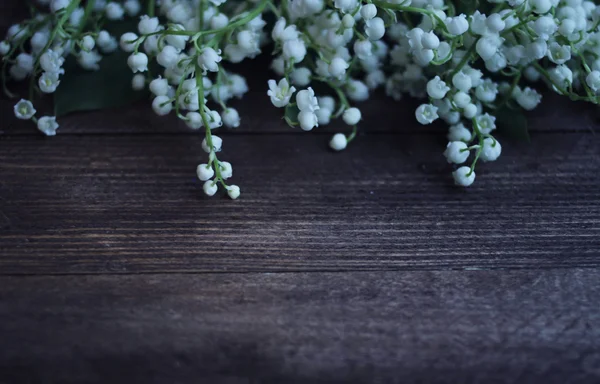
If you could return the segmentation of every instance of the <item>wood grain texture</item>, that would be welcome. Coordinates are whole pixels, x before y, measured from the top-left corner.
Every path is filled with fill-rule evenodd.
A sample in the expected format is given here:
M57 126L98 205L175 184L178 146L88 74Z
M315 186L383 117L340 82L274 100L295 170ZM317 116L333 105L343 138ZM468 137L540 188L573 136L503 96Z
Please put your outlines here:
M600 265L600 177L600 135L582 134L538 134L531 145L505 143L499 162L480 165L476 184L467 190L452 186L450 168L441 155L446 142L436 135L369 135L362 137L343 154L326 151L327 135L233 135L225 137L221 158L234 164L233 182L242 186L244 196L238 201L204 195L193 170L206 157L200 148L201 135L68 136L51 139L27 137L6 137L0 141L0 202L2 230L0 234L0 274L234 271L283 271L477 268L516 268Z
M0 352L0 382L9 383L347 383L593 383L600 381L600 310L597 304L600 286L596 270L576 269L539 271L417 272L241 274L111 276L3 277L0 295L0 337L4 344Z
M76 114L62 119L58 138L43 138L30 123L15 120L10 99L0 101L0 384L41 383L454 383L600 383L600 277L600 138L594 134L598 124L595 110L545 93L543 106L529 115L533 145L503 142L503 154L498 162L478 167L476 184L467 190L451 186L450 169L441 155L445 145L443 125L419 126L414 121L415 100L392 101L380 95L362 106L364 135L342 154L330 153L326 145L331 133L346 129L339 123L302 135L286 126L266 96L267 62L263 58L251 66L243 64L252 89L243 102L234 102L244 120L236 135L224 130L225 143L221 158L234 163L234 182L244 189L240 201L205 197L193 169L206 158L199 146L203 138L172 118L156 118L146 103L108 111ZM22 16L23 1L0 1L0 31ZM51 114L51 103L41 103L39 113Z

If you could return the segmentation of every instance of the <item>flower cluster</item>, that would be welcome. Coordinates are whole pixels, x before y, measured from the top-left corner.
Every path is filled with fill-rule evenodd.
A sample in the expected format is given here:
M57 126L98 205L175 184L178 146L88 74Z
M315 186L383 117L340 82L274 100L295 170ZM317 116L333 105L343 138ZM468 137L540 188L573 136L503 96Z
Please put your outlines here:
M268 48L275 78L268 81L266 92L275 108L282 108L286 124L309 131L340 117L351 132L334 134L329 144L334 151L344 150L355 137L362 115L358 105L379 88L396 101L405 96L427 100L415 110L415 119L424 126L440 119L449 125L447 146L443 154L454 169L452 173L456 184L467 187L474 182L476 163L496 160L501 154L501 143L493 136L499 111L506 108L532 110L541 102L541 94L532 87L541 81L561 95L598 104L600 89L600 7L587 0L492 0L488 2L429 0L206 0L118 1L94 0L39 0L34 17L9 29L6 39L0 43L0 53L3 57L2 82L7 93L6 79L30 80L30 100L38 93L52 93L59 87L65 58L72 54L83 69L98 70L102 56L119 49L129 54L127 63L132 73L132 88L150 90L152 110L161 117L173 113L191 129L204 131L203 149L207 154L207 161L197 166L197 174L207 195L213 196L221 186L233 200L241 194L239 186L226 184L233 172L231 164L219 158L223 142L212 131L221 127L236 128L241 124L238 112L227 104L231 98L241 98L249 90L245 78L226 69L227 65L256 57ZM16 117L34 120L45 135L54 135L58 125L54 117L36 118L32 101L20 100L15 106ZM102 25L125 18L136 18L137 29L114 37Z
M118 48L117 39L102 28L103 22L121 20L126 15L132 17L138 15L141 9L141 5L138 0L128 0L122 3L101 1L88 1L83 8L81 0L37 0L39 8L32 6L34 13L31 18L9 28L5 40L0 41L0 55L2 59L1 81L4 92L10 96L14 96L6 84L9 79L17 81L29 79L29 100L22 99L13 108L18 119L33 120L41 132L48 136L55 136L58 125L54 116L35 117L36 111L31 101L38 94L53 94L60 85L60 78L65 72L63 65L67 56L73 56L81 67L88 70L97 70L103 54L110 54ZM89 24L95 28L89 29Z

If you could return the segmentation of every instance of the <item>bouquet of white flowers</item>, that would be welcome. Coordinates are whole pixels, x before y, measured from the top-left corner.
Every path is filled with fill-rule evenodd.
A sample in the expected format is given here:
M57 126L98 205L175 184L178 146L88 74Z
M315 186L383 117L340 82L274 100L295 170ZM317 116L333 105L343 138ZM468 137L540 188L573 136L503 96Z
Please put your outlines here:
M448 144L443 156L456 167L452 174L457 185L468 186L474 182L476 163L496 160L501 154L501 144L492 134L503 115L534 109L542 100L539 92L521 83L543 82L560 95L597 104L600 87L600 6L584 0L370 0L149 0L143 4L138 0L39 0L31 6L31 18L11 27L0 48L3 61L1 77L4 93L14 96L8 88L8 80L29 80L29 96L14 105L15 117L32 120L43 134L54 136L58 127L55 116L37 117L32 100L43 93L55 93L55 105L65 105L64 98L86 98L86 94L61 93L61 82L68 83L70 71L91 71L85 75L96 82L115 82L125 76L132 95L107 93L108 103L88 103L87 108L110 106L117 100L128 101L144 96L143 90L149 90L153 112L161 116L173 113L195 131L202 128L205 136L202 146L208 160L196 168L206 194L213 196L221 185L234 200L240 195L240 187L226 183L232 175L232 164L219 159L223 141L212 131L224 125L232 129L240 125L240 115L226 103L234 97L241 98L249 90L245 78L228 70L228 64L254 58L260 54L272 54L271 70L278 76L265 84L265 92L275 107L283 109L284 121L307 132L340 116L350 132L334 134L329 146L340 152L355 138L361 115L358 103L369 98L371 92L380 87L396 101L405 94L427 100L414 111L417 122L428 125L440 118L449 125ZM111 59L126 65L102 74L103 61Z

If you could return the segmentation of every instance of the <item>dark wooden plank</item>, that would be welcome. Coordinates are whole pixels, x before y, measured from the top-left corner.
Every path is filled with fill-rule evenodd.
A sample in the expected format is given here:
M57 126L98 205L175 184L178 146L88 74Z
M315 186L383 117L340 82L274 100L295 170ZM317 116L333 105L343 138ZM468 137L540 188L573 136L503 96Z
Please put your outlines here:
M596 383L600 381L600 310L597 304L600 287L597 269L536 271L413 272L166 275L0 278L0 340L0 382L15 383L317 383Z
M200 147L201 135L66 136L53 139L8 136L0 140L0 274L231 271L277 271L470 268L522 268L560 266L600 266L600 136L591 134L534 134L532 145L504 143L501 160L479 167L476 184L468 190L452 186L449 167L441 155L446 142L436 135L373 135L361 137L343 154L326 151L327 135L233 135L225 137L221 158L234 164L234 182L243 188L241 200L204 196L194 170L206 158Z

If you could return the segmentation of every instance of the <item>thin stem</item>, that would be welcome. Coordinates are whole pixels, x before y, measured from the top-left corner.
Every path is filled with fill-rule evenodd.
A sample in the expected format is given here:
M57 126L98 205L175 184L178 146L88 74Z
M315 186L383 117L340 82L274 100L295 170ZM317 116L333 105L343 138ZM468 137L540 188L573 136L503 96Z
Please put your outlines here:
M353 128L352 132L347 136L346 140L347 144L354 140L355 136L356 138L358 128L356 127L358 126L354 125Z
M427 9L420 8L407 6L403 6L398 4L392 4L384 1L378 0L372 0L372 3L378 7L383 9L387 9L411 13L416 13L420 14L425 15L434 19L438 22L444 31L448 32L444 22L436 13Z
M533 20L534 17L531 17L531 16L523 20L517 24L501 32L500 36L505 36L509 34L522 26L525 25L532 20Z
M47 43L42 52L47 50L51 45L54 41L57 36L58 32L63 29L64 24L67 22L70 16L73 12L79 5L81 2L81 0L73 0L65 10L65 12L59 20L52 33ZM39 59L38 62L39 64Z
M578 50L577 54L581 61L582 65L584 69L588 74L592 71L588 65L587 64L584 55ZM571 49L574 50L574 48L571 44Z
M179 98L184 81L187 75L186 73L187 71L187 67L183 70L184 74L181 77L175 93L175 101L174 99L175 104L176 114L179 115L180 107Z
M51 34L48 41L45 46L40 52L44 52L48 50L58 35L59 31L63 30L64 24L68 21L70 16L80 3L82 0L73 0L65 10ZM31 74L31 77L29 89L29 95L30 99L33 99L34 93L36 75L40 67L40 56L36 59L34 68ZM78 36L85 26L87 19L92 11L95 0L88 1L88 3L84 12L84 18L81 22L78 32Z
M476 118L472 118L472 120L473 128L479 140L479 146L477 150L475 158L472 163L470 169L470 170L466 175L468 178L474 171L474 169L483 149L483 144L484 138L479 128L477 123Z
M479 37L478 39L474 41L467 51L464 56L451 74L451 78L452 77L462 70L463 66L468 62L471 56L475 50L477 44L479 40Z
M82 32L86 25L89 18L93 11L96 1L97 0L88 0L84 11L84 15L83 17L80 25L77 32L77 36L81 35Z
M233 22L229 23L228 26L218 29L204 31L203 34L213 34L225 32L232 29L245 25L263 12L270 0L262 0L260 4L257 7L242 18Z
M334 116L336 118L338 118L350 105L345 95L339 86L338 86L334 84L329 81L325 82L335 91L339 99L341 104L340 107Z
M208 119L204 110L205 104L205 100L203 82L202 69L196 62L195 67L195 75L196 83L198 90L198 96L199 112L201 116L204 125L206 129L206 140L209 148L213 149L212 142L212 137L211 133Z
M517 72L519 73L515 76L507 94L501 103L500 102L496 108L497 109L499 109L507 103L512 98L512 94L519 82L521 77L521 72Z
M253 10L242 18L230 23L225 27L217 29L214 29L196 32L186 31L181 31L167 30L159 31L148 34L143 36L164 35L172 35L189 36L194 38L192 39L197 39L201 36L206 35L221 34L229 31L246 24L262 13L266 6L269 0L262 0L262 2Z
M148 4L147 13L149 17L154 17L155 13L155 0L148 0Z
M202 31L204 30L204 16L203 18L204 10L204 0L200 0L199 3L198 8L198 12L199 30ZM201 42L203 42L203 39L201 35L200 37L202 40ZM198 40L195 40L195 44L196 42Z
M279 18L281 17L281 13L273 3L269 1L268 4L267 4L272 13L275 14L276 17Z
M582 100L598 104L598 102L595 97L592 98L578 95L568 91L563 88L555 82L547 71L537 62L533 62L533 65L537 71L541 74L563 95L568 96L572 100L576 101L578 100Z
M195 67L195 75L198 92L199 113L200 113L202 121L205 127L205 137L208 148L210 147L213 160L208 164L214 162L215 176L214 183L220 182L224 188L228 188L221 175L220 163L213 148L213 144L211 130L208 119L206 115L206 110L208 109L205 104L206 104L204 93L202 70L196 62Z

